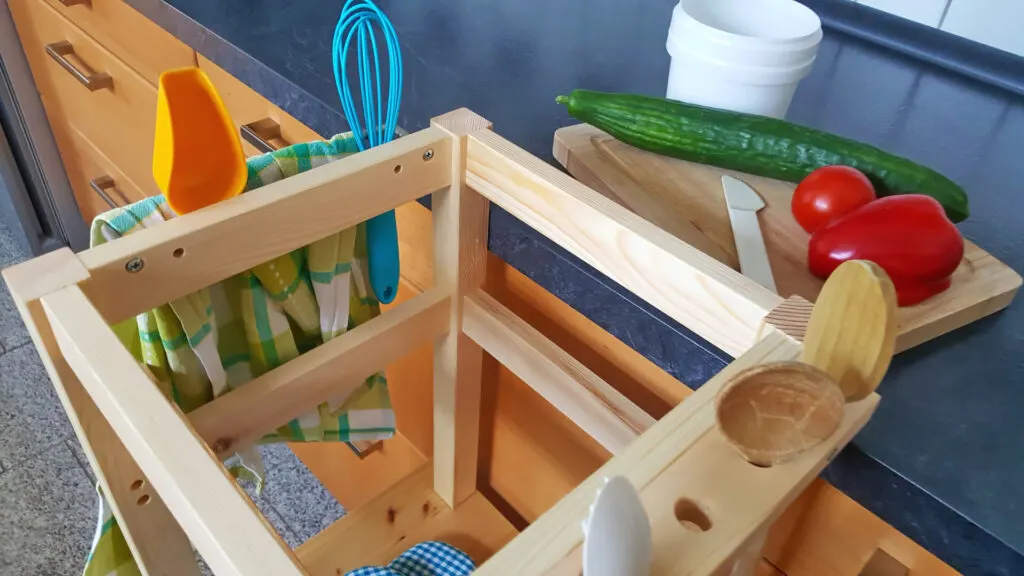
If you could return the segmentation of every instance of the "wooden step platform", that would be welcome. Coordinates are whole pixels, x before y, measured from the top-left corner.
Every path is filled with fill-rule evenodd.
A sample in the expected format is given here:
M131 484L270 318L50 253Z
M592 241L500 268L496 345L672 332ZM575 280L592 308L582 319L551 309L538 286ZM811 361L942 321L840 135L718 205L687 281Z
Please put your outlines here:
M336 576L366 565L385 565L416 543L432 540L446 542L467 553L479 565L517 535L517 531L499 511L480 493L476 493L453 510L433 491L432 464L428 463L365 505L349 513L296 550L297 557L311 575Z

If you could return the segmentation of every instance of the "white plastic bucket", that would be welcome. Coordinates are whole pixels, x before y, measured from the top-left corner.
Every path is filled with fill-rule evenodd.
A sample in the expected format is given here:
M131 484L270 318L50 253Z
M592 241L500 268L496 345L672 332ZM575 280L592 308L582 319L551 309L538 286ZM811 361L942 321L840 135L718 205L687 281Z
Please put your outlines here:
M814 12L793 0L681 0L674 8L666 46L671 58L667 92L669 98L701 105L780 118L784 117L799 81L809 73L813 65L822 36L820 20Z

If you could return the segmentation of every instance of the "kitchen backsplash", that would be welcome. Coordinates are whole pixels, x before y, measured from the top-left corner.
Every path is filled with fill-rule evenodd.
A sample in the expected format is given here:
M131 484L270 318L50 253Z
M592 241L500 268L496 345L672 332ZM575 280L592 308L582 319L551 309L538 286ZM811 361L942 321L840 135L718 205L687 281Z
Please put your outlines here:
M989 45L1024 57L1024 0L851 0L856 2Z

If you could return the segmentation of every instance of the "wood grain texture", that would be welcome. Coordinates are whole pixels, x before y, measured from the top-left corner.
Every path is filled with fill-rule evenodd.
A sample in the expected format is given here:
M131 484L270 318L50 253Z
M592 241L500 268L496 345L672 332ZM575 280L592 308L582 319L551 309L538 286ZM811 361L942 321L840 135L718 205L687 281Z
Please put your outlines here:
M489 132L481 132L470 137L467 181L473 188L585 262L731 355L739 355L755 343L763 318L783 299L745 277L498 136Z
M444 335L449 330L450 297L439 290L433 290L416 297L391 310L260 376L245 385L207 403L189 414L189 419L196 432L215 452L223 457L250 446L267 433L308 411L330 398L344 398L364 383L367 377L401 358L416 347Z
M762 558L759 562L754 572L755 576L787 576L776 569L776 567L766 560Z
M152 176L152 150L155 126L157 94L153 85L119 58L55 10L43 0L16 0L8 3L29 64L51 125L66 121L76 128L107 157L115 160L119 169L139 188L150 193L158 191ZM90 91L45 53L45 45L65 40L71 43L75 54L68 58L85 73L106 72L113 79L113 88Z
M147 196L133 183L115 163L101 152L74 127L69 124L53 126L53 132L80 212L85 222L92 222L92 218L112 208L90 187L90 181L104 176L112 178L114 186L105 190L109 197L120 206L143 199Z
M108 322L114 323L204 287L434 191L449 185L450 139L439 129L429 128L384 145L302 173L217 204L82 252L80 256L92 276L81 286ZM139 273L126 272L126 263L137 256L146 264ZM425 162L422 155L428 148L434 151L433 160ZM177 249L185 251L182 257L173 256ZM397 174L393 168L397 164L404 167Z
M868 562L857 576L907 576L909 572L908 568L882 549L877 549Z
M910 576L953 576L959 573L903 534L821 479L817 479L812 484L776 523L768 539L764 552L765 557L783 573L789 576L857 576L877 550L881 549L908 568Z
M650 519L654 536L652 575L671 575L680 574L721 576L751 573L738 571L751 568L751 549L757 549L760 536L815 477L826 464L830 453L826 446L819 447L803 458L788 465L773 467L763 476L742 459L730 457L724 453L725 441L716 431L704 435L641 492L641 500ZM874 396L867 400L847 406L844 426L832 440L837 448L845 445L869 418L877 404L878 397ZM705 531L680 525L680 517L674 504L681 498L689 500L706 512L711 528ZM582 553L579 545L554 566L558 568L545 574L576 574L564 568L579 565L572 557ZM768 569L759 561L757 569L763 572Z
M234 77L205 57L200 53L197 58L199 67L205 72L221 97L237 130L240 126L269 119L277 124L280 134L279 138L267 142L278 149L293 144L328 138L332 135L320 135L291 116L239 80ZM248 156L262 153L243 140Z
M357 458L346 446L335 443L298 443L289 445L297 456L346 509L352 510L366 503L426 463L432 451L432 380L433 342L426 342L388 366L386 372L390 397L398 431L394 437L382 442L382 447L363 459ZM430 212L416 203L410 203L397 209L400 243L403 236L417 220L426 220L423 242L415 245L415 251L402 244L400 249L403 277L394 302L381 306L385 314L420 294L421 290L411 284L405 274L415 271L405 263L418 254L430 253ZM431 262L419 266L432 271ZM417 215L411 220L403 215Z
M716 401L716 418L719 430L729 443L748 460L758 466L771 467L799 457L803 453L831 437L840 426L844 413L845 399L834 378L819 368L800 362L778 362L749 368L724 385Z
M768 533L769 528L765 527L756 532L747 543L740 548L728 572L730 576L756 576L760 574L773 574L774 568L762 558L762 552Z
M432 195L434 266L436 287L452 295L449 333L435 342L433 370L434 410L433 421L434 431L432 455L435 469L434 488L450 506L456 506L476 492L479 446L482 352L477 344L462 333L462 296L481 288L486 274L489 202L466 185L465 174L468 135L489 130L490 122L467 109L460 109L431 120L432 128L448 133L451 143L450 166L451 180L450 187Z
M764 322L766 327L771 327L791 337L799 342L803 342L806 335L807 326L810 320L814 304L799 296L794 295L789 297L767 315Z
M50 6L82 29L146 79L152 85L156 87L160 73L166 70L196 65L196 54L191 48L134 9L122 0L91 0L87 3L74 6L66 6L59 0L45 0Z
M581 124L556 130L553 147L555 157L576 177L625 207L737 271L738 263L720 179L722 173L738 175L764 197L767 207L758 213L779 294L784 297L797 295L811 302L816 300L824 282L809 274L807 264L807 234L794 220L789 210L793 184L669 158L634 148L587 124ZM900 308L898 315L899 333L895 349L902 351L960 327L1004 308L1012 301L1022 283L1020 275L967 239L964 258L954 275L950 289L915 306Z
M296 554L312 575L336 576L362 566L384 566L414 544L429 540L441 541L455 546L466 553L478 563L482 563L517 533L499 512L480 494L475 493L453 511L432 488L433 472L428 463L364 506L352 511L299 548Z
M198 576L199 571L188 539L157 492L145 488L148 481L62 355L42 306L38 298L50 292L76 284L88 276L87 271L69 249L64 248L4 270L3 276L85 454L140 570L150 576ZM145 506L138 506L138 500L144 493L151 498ZM133 488L138 480L144 481L143 490Z
M794 359L800 347L784 336L773 334L764 339L689 397L622 452L577 487L480 569L480 574L543 574L581 544L580 522L586 517L593 495L605 477L621 475L630 480L639 491L653 529L654 559L652 574L711 574L731 559L737 547L747 541L773 518L826 463L830 450L846 443L871 415L878 397L848 406L841 433L789 465L765 469L755 468L734 453L714 427L713 404L720 387L743 368L765 362ZM693 499L710 512L714 528L696 536L679 528L674 503L681 497Z
M510 370L613 454L619 452L656 421L637 407L616 390L486 293L479 291L464 297L463 330L495 359Z
M382 441L382 447L363 458L356 456L346 445L337 443L293 443L288 446L346 510L354 510L368 503L395 484L428 463L428 459L421 454L400 431L392 438Z
M612 457L609 453L507 369L485 356L481 451L481 489L497 495L513 513L533 522ZM916 569L911 574L945 576L957 573L921 547L824 481L817 480L773 527L764 554L769 561L784 566L791 576L854 576L879 546ZM485 288L488 293L651 415L659 418L692 393L690 389L509 265L490 254ZM387 372L401 431L413 430L413 424L402 424L403 415L429 430L431 406L420 394L429 389L430 352L422 357L403 359L399 373ZM367 488L353 476L362 477L365 469L344 459L356 460L347 449L335 456L327 447L304 444L293 448L346 507L355 508L344 499L353 495L353 502L365 502ZM431 226L429 209L411 203L399 210L399 233L405 259L429 254ZM403 258L403 279L411 286L432 286L432 267L428 261L409 267ZM764 562L759 568L768 576L782 575ZM803 327L811 315L808 303ZM378 476L367 473L368 483Z
M715 424L713 414L707 413L707 418L695 418L703 409L712 407L719 388L733 375L747 366L763 361L794 359L799 352L799 346L780 336L773 335L765 339L707 383L662 419L622 453L608 462L557 503L479 570L481 574L511 574L524 575L544 572L583 543L579 524L588 514L594 495L606 476L624 475L640 491L642 501L646 487Z
M238 575L273 574L304 574L291 551L255 507L249 498L188 424L183 414L165 398L160 390L107 326L103 318L76 285L42 296L41 301L63 355L115 432L208 564L217 574Z
M819 368L835 379L847 401L861 400L874 392L888 369L892 358L897 329L896 322L897 299L895 289L890 279L878 265L868 261L855 260L843 263L830 276L816 302L807 328L801 361Z

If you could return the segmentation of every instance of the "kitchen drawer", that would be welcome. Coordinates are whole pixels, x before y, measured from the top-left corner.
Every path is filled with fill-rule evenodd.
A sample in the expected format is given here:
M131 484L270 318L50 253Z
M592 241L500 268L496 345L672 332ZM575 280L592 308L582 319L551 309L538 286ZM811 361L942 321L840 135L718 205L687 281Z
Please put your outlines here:
M280 148L292 144L322 139L323 137L286 113L243 83L199 54L197 58L199 67L206 72L225 104L234 123L240 128L247 125L272 148ZM265 152L255 147L243 134L242 141L246 154L250 156Z
M145 198L145 194L108 158L95 147L76 129L69 125L54 127L54 133L66 171L82 216L88 224L95 216L116 206L122 206Z
M142 190L157 190L151 169L156 107L156 89L141 76L58 13L43 0L10 0L9 5L38 89L52 125L65 121L76 128L106 157L112 160L129 179ZM47 45L54 46L60 43L71 52L65 56L68 66L79 72L80 78L47 53ZM86 85L85 76L91 76L92 88ZM109 75L103 84L101 74Z
M85 32L140 74L156 87L159 75L164 70L195 65L195 51L132 8L122 0L45 0L48 4L81 28Z

